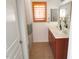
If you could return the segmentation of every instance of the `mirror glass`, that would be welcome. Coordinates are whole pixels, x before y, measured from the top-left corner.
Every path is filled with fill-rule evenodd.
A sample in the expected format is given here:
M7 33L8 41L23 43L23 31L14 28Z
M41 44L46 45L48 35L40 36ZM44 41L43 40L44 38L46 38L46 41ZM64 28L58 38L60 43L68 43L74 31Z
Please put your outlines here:
M60 17L66 17L66 10L64 9L60 9Z
M69 2L65 4L60 6L59 8L60 14L59 18L60 16L59 21L62 22L58 25L61 25L63 33L64 32L65 33L69 33L70 24L71 18L72 5L72 2Z

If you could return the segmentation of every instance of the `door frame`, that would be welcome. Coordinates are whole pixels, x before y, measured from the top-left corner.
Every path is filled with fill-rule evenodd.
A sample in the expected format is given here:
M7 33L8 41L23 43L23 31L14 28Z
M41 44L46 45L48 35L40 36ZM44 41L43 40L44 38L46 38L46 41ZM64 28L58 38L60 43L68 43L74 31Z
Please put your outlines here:
M28 39L27 26L26 20L25 7L25 0L16 0L17 2L16 1L17 7L17 9L18 21L17 21L19 26L20 36L21 44L23 55L23 59L29 59L29 50L28 45L29 47L28 43Z

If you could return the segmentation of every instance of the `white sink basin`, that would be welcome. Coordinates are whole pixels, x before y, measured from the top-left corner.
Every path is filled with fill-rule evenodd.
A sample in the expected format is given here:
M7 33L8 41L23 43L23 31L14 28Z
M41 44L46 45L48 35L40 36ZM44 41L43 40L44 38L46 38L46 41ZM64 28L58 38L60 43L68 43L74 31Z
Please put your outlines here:
M57 24L58 23L50 23L49 22L48 27L55 37L56 38L68 38L68 32L64 31L63 33L63 30L60 30Z

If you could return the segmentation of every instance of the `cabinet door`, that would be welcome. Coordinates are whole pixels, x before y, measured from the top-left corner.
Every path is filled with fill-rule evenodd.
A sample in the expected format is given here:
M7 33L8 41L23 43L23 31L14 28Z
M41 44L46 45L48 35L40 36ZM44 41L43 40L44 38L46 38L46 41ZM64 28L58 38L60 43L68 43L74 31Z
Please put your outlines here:
M68 39L56 39L56 59L67 59L67 55L68 43Z
M54 59L56 55L56 43L54 35L51 33L52 45L53 55L54 53Z
M48 38L49 36L49 43L51 47L52 44L51 37L51 33L49 29L48 34L49 32Z

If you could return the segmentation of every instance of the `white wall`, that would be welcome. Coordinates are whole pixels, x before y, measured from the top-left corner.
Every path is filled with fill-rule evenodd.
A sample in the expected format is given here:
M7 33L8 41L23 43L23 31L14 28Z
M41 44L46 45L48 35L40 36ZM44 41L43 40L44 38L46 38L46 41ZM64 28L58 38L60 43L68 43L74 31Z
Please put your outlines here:
M33 23L33 42L48 42L48 28L47 30L48 26L47 28L47 23L42 22L44 23L40 22L36 22L38 23Z
M30 0L25 0L25 6L26 16L27 20L26 18L27 24L31 24L32 22L33 17L32 14L32 1Z
M59 4L60 4L60 0L47 0L48 8L54 8L52 9L57 8L58 8Z
M33 22L33 42L48 42L48 29L46 23L48 22L36 22L38 23ZM50 8L57 8L57 7L59 4L59 0L37 0L37 1L42 1L47 1L48 6L47 4L48 9L47 7L47 14L48 12L47 17L48 19L48 14L50 13L49 9L50 11ZM31 1L36 1L34 0Z
M51 7L53 9L58 9L58 8L60 4L60 0L31 0L34 2L45 2L43 1L47 2L47 18L49 22L50 20L50 11Z
M51 14L50 13L50 9L58 9L58 8L60 4L60 0L47 0L47 17L48 21L52 20L50 18Z

